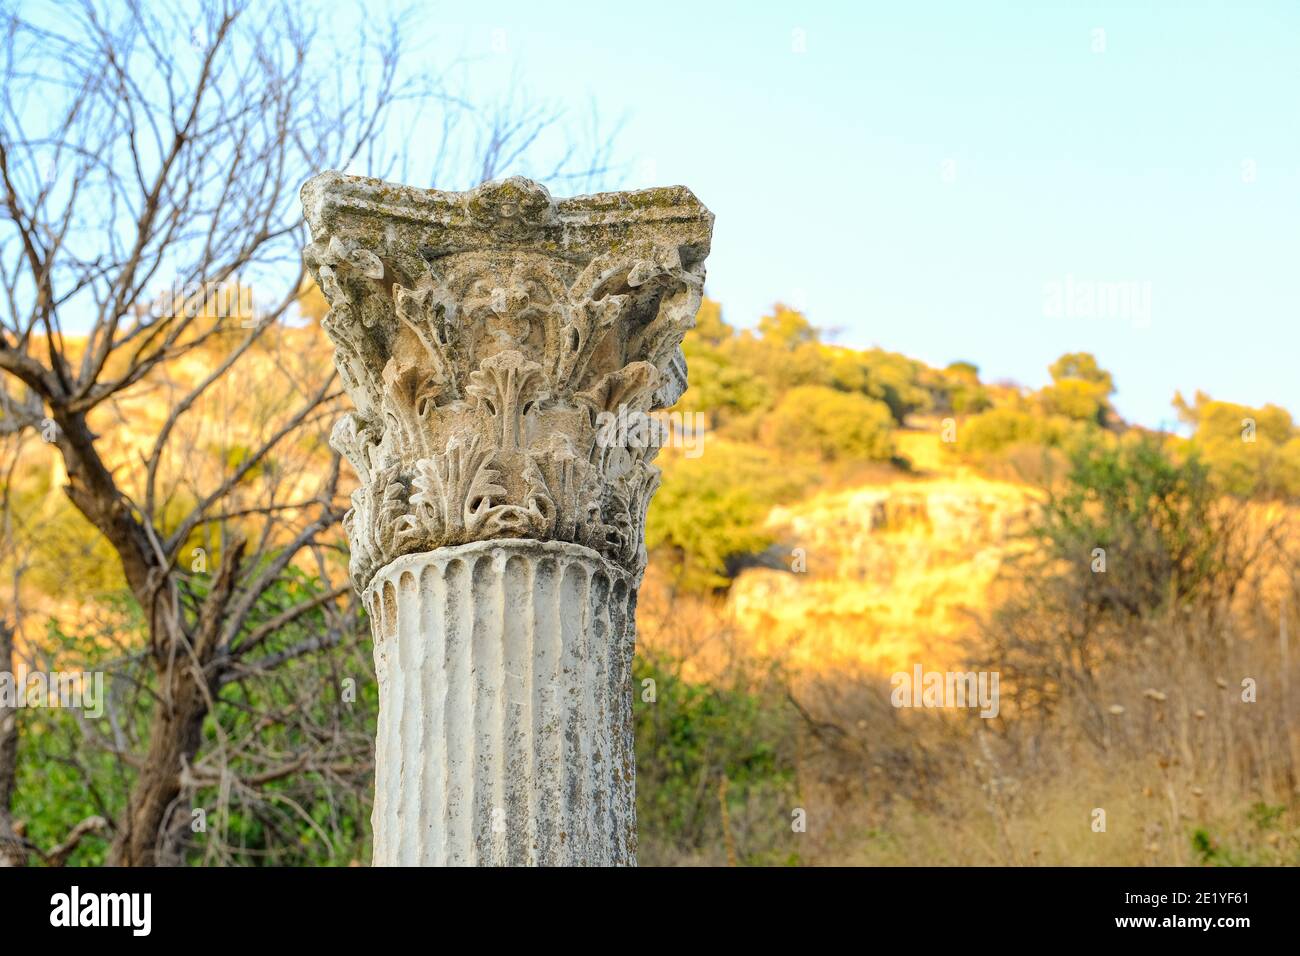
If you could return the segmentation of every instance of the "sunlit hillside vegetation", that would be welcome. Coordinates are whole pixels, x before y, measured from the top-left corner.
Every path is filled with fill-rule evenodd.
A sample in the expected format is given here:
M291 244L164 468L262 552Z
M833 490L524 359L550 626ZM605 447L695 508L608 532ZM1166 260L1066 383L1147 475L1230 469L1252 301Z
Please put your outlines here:
M1050 482L1077 448L1112 448L1143 436L1143 429L1126 424L1111 405L1116 383L1090 353L1065 354L1050 366L1051 384L1034 391L1008 383L982 383L976 364L956 360L941 370L882 348L859 350L831 344L802 314L779 305L752 330L738 330L725 323L719 304L707 301L685 346L692 384L676 410L703 415L710 428L706 453L692 458L669 449L661 459L666 476L649 518L649 541L687 589L725 588L748 558L775 543L768 529L773 508L804 501L824 492L957 475L975 475L1037 489ZM1171 462L1199 461L1214 487L1238 499L1286 501L1300 497L1300 430L1288 412L1274 405L1256 409L1197 394L1194 404L1172 397L1191 437L1166 434L1151 436Z
M1300 537L1291 507L1300 495L1300 431L1287 410L1175 397L1186 434L1155 434L1124 422L1111 404L1117 383L1092 354L1062 355L1041 390L983 381L971 360L936 368L888 350L837 346L798 312L778 305L750 331L728 326L717 303L707 301L685 345L692 386L674 411L703 416L704 443L693 451L667 447L646 533L652 558L640 605L641 654L637 674L640 852L642 863L1300 863L1300 739L1295 732L1300 676L1285 634L1298 632ZM41 531L31 547L3 559L26 610L22 639L33 660L112 669L129 679L142 625L110 554L62 496L55 454L30 435L5 482L14 522ZM345 864L368 859L368 768L353 757L271 786L271 797L236 792L210 830L184 837L189 862ZM254 357L249 374L214 390L180 457L162 464L181 513L189 474L231 468L291 398L275 388L282 365L303 383L327 373L330 348L312 324L275 335ZM32 836L51 839L91 812L110 817L120 809L122 764L89 747L71 716L25 711L17 815ZM175 394L221 361L219 341L103 409L93 426L111 439L112 467L129 474L166 420ZM368 654L352 645L282 678L321 688L308 718L323 725L343 719L350 741L373 739L375 689ZM933 669L981 668L1003 675L998 717L891 707L889 675L917 664ZM286 507L330 461L324 418L306 439L240 478ZM342 674L362 684L342 718L325 703ZM89 837L71 862L101 862L106 842ZM201 525L192 532L195 551L215 560ZM296 623L298 640L327 624L311 616ZM255 702L239 701L223 717L237 725ZM1107 809L1108 831L1092 831L1093 809ZM257 731L285 735L311 732L288 724ZM315 570L304 565L298 587L310 589ZM259 706L291 699L269 688ZM1255 702L1242 701L1245 679L1257 685Z
M652 828L646 855L653 862L1209 864L1300 863L1300 741L1292 683L1300 679L1286 634L1296 632L1300 431L1286 410L1175 396L1184 434L1156 434L1124 422L1113 407L1113 377L1089 353L1060 356L1041 390L985 382L967 360L938 369L882 349L852 350L827 342L803 315L779 306L752 331L731 329L711 303L687 343L693 385L680 407L705 415L711 428L702 456L664 453L665 480L649 519L655 560L641 608L646 674L668 674L670 704L643 708L643 802ZM1002 708L996 720L950 711L899 711L890 704L890 675L918 664L930 669L985 669L1002 674ZM1105 833L1093 830L1098 809L1108 814ZM802 809L808 829L791 829Z

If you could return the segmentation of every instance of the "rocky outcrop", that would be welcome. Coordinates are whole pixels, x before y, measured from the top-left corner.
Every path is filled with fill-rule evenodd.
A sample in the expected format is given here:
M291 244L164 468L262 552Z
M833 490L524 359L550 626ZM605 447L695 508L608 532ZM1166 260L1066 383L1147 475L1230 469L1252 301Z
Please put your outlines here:
M965 627L968 611L984 608L989 587L1029 519L1032 502L1028 488L966 475L953 478L898 482L825 494L773 511L768 522L785 555L786 569L749 569L742 573L731 589L729 606L748 643L757 651L783 658L799 669L818 671L863 669L888 673L921 660L938 666L959 659L957 641Z

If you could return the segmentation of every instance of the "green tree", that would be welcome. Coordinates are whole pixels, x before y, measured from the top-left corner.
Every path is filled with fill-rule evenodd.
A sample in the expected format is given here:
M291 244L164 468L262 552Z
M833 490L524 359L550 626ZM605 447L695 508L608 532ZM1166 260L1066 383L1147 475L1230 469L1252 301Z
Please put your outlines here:
M1300 495L1300 433L1287 410L1273 404L1258 408L1213 399L1199 391L1192 406L1176 394L1174 404L1183 420L1196 427L1190 444L1210 467L1217 485L1226 492L1240 496L1280 497Z
M848 459L889 460L894 454L894 420L888 407L882 402L857 394L842 392L822 386L801 386L788 391L769 415L764 427L764 439L774 448L787 453L813 453L825 461Z
M670 561L681 584L692 591L724 588L729 584L728 565L733 556L762 552L773 542L763 525L771 508L802 489L799 470L779 466L764 450L714 440L700 458L662 457L663 479L647 518L646 548L658 551Z
M717 348L734 339L736 330L723 320L721 303L704 297L696 317L695 327L686 335L686 343Z
M777 396L789 388L810 384L824 384L827 380L827 359L817 330L802 313L777 303L772 313L761 318L755 331L742 333L735 341L727 344L727 354L736 363L767 383L772 396Z
M866 352L871 383L869 394L887 405L896 422L901 425L911 413L928 410L932 403L931 395L922 382L923 365L903 355L879 349L873 349Z
M762 317L758 324L758 332L764 342L780 350L792 352L805 345L817 344L819 340L819 333L802 313L778 302L770 314Z
M1063 355L1048 368L1054 382L1038 392L1038 399L1046 413L1104 426L1115 417L1109 398L1115 391L1111 374L1100 368L1093 354L1080 352Z
M745 414L770 404L771 392L767 381L753 370L738 362L735 353L736 332L723 320L719 304L707 299L702 303L695 328L688 333L683 342L683 351L690 373L691 385L678 404L677 410L702 412L711 416L713 426L718 427L736 416Z
M1222 509L1205 467L1195 456L1175 457L1160 436L1137 432L1118 440L1098 430L1072 445L1065 476L1045 483L1039 519L1026 533L1027 548L1003 570L1003 598L981 624L986 665L1001 670L1004 682L1016 687L1016 708L1052 708L1064 694L1076 694L1091 704L1092 717L1081 729L1102 740L1105 721L1097 679L1101 667L1141 651L1137 639L1156 616L1197 606L1212 612L1233 589L1243 573L1232 512Z
M1091 353L1080 352L1064 354L1048 368L1054 382L1066 379L1076 379L1090 382L1104 387L1107 395L1114 393L1113 379L1110 373L1100 368L1096 359Z
M956 361L949 364L937 377L937 391L941 392L946 400L946 407L957 414L966 415L976 414L992 407L992 400L988 392L980 382L978 366L966 361Z
M1207 467L1195 454L1176 460L1155 435L1132 433L1119 442L1082 441L1071 450L1063 490L1051 489L1035 532L1045 555L1068 568L1071 578L1080 583L1098 610L1114 609L1138 617L1171 601L1179 602L1204 593L1220 562L1216 493L1211 484ZM1105 573L1095 571L1095 549L1105 550Z

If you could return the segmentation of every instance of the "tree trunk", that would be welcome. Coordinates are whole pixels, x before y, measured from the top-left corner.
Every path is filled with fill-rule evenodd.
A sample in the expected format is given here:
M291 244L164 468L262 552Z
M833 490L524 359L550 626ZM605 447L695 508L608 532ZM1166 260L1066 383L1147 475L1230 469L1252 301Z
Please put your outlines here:
M176 638L157 630L164 624L156 613L151 635L161 695L151 719L149 744L142 767L119 823L109 856L110 866L151 866L179 862L160 857L176 800L181 793L181 773L192 761L201 744L203 724L220 689L221 668L211 666L218 649L218 637L237 578L246 544L241 537L229 542L225 556L192 633L185 635L186 644L176 646Z
M119 557L127 583L148 614L150 601L159 584L154 575L163 570L161 558L154 552L145 529L95 448L95 439L83 415L66 413L55 404L53 414L58 430L56 439L63 456L68 481L65 492L82 515L103 534Z
M152 866L167 862L159 858L161 839L181 789L181 773L197 752L201 741L202 729L208 710L207 696L196 682L192 667L177 663L170 698L159 701L152 716L149 746L139 775L131 792L127 806L120 819L107 863L116 866Z

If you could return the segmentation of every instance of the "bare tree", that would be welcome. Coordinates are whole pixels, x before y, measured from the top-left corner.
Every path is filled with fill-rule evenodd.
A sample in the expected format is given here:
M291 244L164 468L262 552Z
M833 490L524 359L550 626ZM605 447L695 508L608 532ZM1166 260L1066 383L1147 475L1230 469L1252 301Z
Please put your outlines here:
M303 707L288 705L232 728L204 726L222 699L237 711L247 683L360 639L359 611L349 606L337 525L344 508L338 458L322 450L340 388L323 352L310 353L280 321L292 311L304 280L299 253L306 239L296 190L315 171L360 167L382 177L404 158L385 134L399 107L442 109L446 131L466 105L404 72L401 22L333 43L311 11L290 0L269 5L205 0L197 6L83 1L60 6L44 19L6 10L0 23L0 289L0 367L7 427L40 429L51 438L65 466L67 498L110 547L143 618L148 646L123 648L116 665L129 691L114 706L148 701L147 738L137 744L118 722L84 737L115 755L133 780L122 810L113 815L110 863L141 866L174 861L190 816L178 812L186 794L213 787L223 808L296 774L309 773L350 786L368 771L369 740ZM519 158L559 116L521 104L507 118L488 123L481 170L491 176ZM293 746L265 748L259 734L294 721ZM0 736L0 799L13 774ZM599 144L587 173L607 165L608 144ZM256 316L241 291L250 284L258 291ZM579 166L566 154L556 173Z

